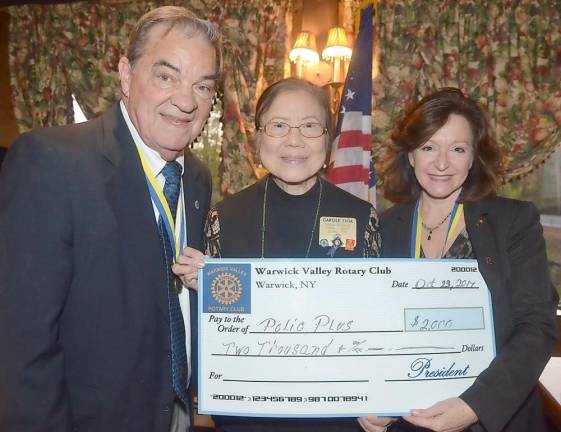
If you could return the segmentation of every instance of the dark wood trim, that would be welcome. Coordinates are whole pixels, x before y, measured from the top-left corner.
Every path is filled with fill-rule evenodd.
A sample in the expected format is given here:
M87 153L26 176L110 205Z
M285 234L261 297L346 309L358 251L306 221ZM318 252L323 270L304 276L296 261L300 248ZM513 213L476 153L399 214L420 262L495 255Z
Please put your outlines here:
M552 356L557 357L561 357L561 316L557 316L557 320L559 332L560 337L559 338L553 350L552 355Z
M10 16L7 10L0 10L0 100L2 101L0 104L0 146L5 147L9 147L19 134L14 112L10 83L9 60L9 28Z
M538 387L544 406L545 413L552 426L558 431L561 431L561 405L550 393L540 382Z
M28 4L46 4L67 3L72 3L84 0L0 0L0 7L13 6L20 6Z

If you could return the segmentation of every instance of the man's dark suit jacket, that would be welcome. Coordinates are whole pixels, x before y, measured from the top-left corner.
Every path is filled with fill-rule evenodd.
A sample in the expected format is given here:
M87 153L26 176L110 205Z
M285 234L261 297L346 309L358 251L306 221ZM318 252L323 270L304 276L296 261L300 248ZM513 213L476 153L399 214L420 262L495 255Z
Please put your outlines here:
M542 432L547 430L536 385L541 372L549 358L557 335L555 312L558 299L550 281L542 229L536 208L530 203L502 198L491 198L472 203L465 203L464 212L467 231L476 255L480 271L491 293L494 319L497 355L490 365L460 397L474 410L480 421L471 427L472 431ZM382 257L410 257L411 226L414 209L413 204L397 205L382 214L380 222L382 234Z
M10 150L0 176L0 431L22 431L168 432L174 400L170 374L170 345L166 271L152 204L137 151L118 105L97 119L77 125L38 130L22 135ZM210 179L207 169L190 153L186 151L184 184L188 229L188 245L202 250L203 225L210 203ZM196 347L196 295L191 294L192 346Z

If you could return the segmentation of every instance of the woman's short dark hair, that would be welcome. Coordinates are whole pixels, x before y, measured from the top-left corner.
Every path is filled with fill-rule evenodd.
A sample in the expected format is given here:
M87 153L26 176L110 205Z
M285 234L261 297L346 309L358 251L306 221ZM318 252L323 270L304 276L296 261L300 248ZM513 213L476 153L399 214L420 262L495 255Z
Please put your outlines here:
M256 128L262 127L262 117L269 109L277 97L283 93L293 91L304 91L310 94L319 105L324 114L326 123L325 126L327 130L327 144L331 142L333 130L329 103L329 99L326 92L321 88L304 79L294 78L287 78L276 82L270 86L261 94L256 107L255 124Z
M474 161L462 188L460 201L473 201L496 194L497 178L500 172L501 155L497 145L491 134L487 117L481 108L471 99L467 97L457 88L443 88L425 97L408 109L391 134L391 141L387 149L386 156L382 164L382 175L384 179L384 196L395 202L408 202L416 200L420 196L421 189L409 160L409 153L426 143L440 128L444 126L452 114L460 115L468 121L473 139Z

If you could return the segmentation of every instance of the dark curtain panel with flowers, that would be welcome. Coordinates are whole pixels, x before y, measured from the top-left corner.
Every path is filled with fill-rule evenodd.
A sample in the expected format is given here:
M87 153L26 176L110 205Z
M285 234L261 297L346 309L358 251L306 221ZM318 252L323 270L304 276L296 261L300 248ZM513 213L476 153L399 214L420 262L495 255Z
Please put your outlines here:
M507 179L527 174L549 156L561 140L561 8L558 0L394 0L378 2L376 24L379 52L379 71L374 80L374 149L376 156L401 110L420 96L442 86L457 86L476 99L488 110L498 141L506 155ZM45 6L11 7L10 56L11 78L17 120L22 131L41 126L72 122L71 93L75 95L88 117L97 115L118 99L117 60L124 51L132 25L149 8L162 4L181 4L219 24L225 37L225 72L223 82L224 125L223 164L221 187L223 193L235 192L253 180L255 168L252 155L253 119L254 104L263 87L282 77L286 35L285 16L292 3L280 0L194 0L182 1L86 2Z
M406 105L437 88L444 86L456 86L474 98L487 109L497 139L505 154L506 178L511 179L528 173L545 160L561 142L561 7L559 0L438 0L432 1L394 0L379 2L377 8L377 32L379 36L379 73L374 81L374 143L375 154L379 149L379 144L387 140L391 126Z
M11 83L17 122L21 132L37 127L73 123L72 93L89 119L104 111L119 98L117 67L119 57L125 53L131 29L140 16L148 10L163 4L181 5L218 24L224 36L224 58L223 95L224 117L223 170L221 189L223 193L235 192L252 181L254 169L252 153L253 114L256 94L269 83L282 78L285 46L285 14L292 3L279 0L195 0L181 1L82 2L44 6L32 5L10 8L10 57Z
M254 1L226 2L221 28L225 37L224 113L223 168L221 178L221 192L226 195L233 193L254 182L256 169L253 144L255 130L254 117L256 102L264 88L283 77L284 70L286 30L285 17L291 6L291 1Z

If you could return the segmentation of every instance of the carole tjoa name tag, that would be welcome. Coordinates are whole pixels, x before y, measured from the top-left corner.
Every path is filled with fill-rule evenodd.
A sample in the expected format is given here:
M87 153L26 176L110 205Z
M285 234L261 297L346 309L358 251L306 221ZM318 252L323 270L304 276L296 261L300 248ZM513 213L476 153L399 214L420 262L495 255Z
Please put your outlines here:
M319 237L319 244L323 247L331 247L333 246L342 247L348 250L354 250L357 238L357 223L355 218L341 217L324 216L320 218Z

